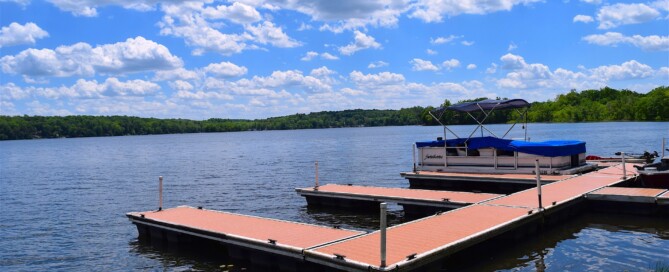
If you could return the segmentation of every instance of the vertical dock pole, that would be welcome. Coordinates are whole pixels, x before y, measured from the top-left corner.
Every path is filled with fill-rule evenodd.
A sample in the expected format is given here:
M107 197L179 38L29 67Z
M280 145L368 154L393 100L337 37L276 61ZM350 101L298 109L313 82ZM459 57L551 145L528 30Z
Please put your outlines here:
M416 161L416 144L413 144L412 146L412 150L413 166L413 172L415 173L417 172Z
M163 202L163 176L159 176L159 206L158 211L160 211L162 210Z
M621 152L621 154L622 158L621 158L623 170L623 179L624 181L627 177L626 172L625 156L625 152Z
M386 239L387 217L387 203L383 202L384 203L380 203L380 254L381 262L380 267L386 267Z
M535 161L536 183L537 182L538 202L539 211L543 210L542 206L542 202L541 183L541 179L540 172L539 161L537 158Z
M316 161L315 164L315 183L314 190L318 190L319 186L319 182L318 167L318 161Z

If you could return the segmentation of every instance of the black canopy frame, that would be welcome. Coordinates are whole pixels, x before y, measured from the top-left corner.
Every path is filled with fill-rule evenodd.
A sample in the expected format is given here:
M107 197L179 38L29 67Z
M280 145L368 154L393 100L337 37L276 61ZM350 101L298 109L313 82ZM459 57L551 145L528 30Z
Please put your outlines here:
M466 102L446 107L443 106L429 112L430 115L439 123L444 127L444 139L446 139L446 131L450 132L458 138L460 138L457 134L447 127L448 126L440 121L446 110L450 110L454 111L467 113L478 125L469 135L466 139L470 139L480 127L482 135L484 129L496 138L500 138L494 133L485 127L484 123L494 110L513 109L517 111L524 123L523 128L525 132L524 138L527 142L527 113L530 105L526 100L520 99L499 100L487 99L482 101ZM517 118L509 129L504 134L501 138L503 138L507 136L509 132L513 129L518 122ZM480 111L484 114L482 119L477 118L471 113Z

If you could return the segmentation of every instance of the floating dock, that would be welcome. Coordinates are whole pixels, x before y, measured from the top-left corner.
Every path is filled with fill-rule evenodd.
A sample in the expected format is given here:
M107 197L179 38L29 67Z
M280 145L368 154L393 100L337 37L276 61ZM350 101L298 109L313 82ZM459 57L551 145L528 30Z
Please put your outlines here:
M435 212L459 208L476 203L482 202L503 196L498 194L444 191L414 189L392 188L330 184L317 187L301 188L295 189L298 194L306 198L308 205L313 206L326 206L338 208L346 208L375 210L379 210L379 203L384 202L388 202L400 204L404 207L405 215L413 216L418 215L434 214Z
M425 171L417 171L415 172L403 172L399 174L408 180L411 188L422 189L452 189L460 191L482 191L500 193L511 193L527 189L536 186L536 175L532 174L498 173L499 174L476 173L461 173L447 172ZM542 175L542 184L547 184L575 176L575 175Z
M669 190L665 189L647 188L613 187L606 187L590 193L586 195L592 209L602 211L610 211L637 214L654 214L669 213Z
M631 164L626 164L627 176L623 176L623 166L618 165L551 183L542 187L541 205L538 200L537 189L531 189L486 201L366 234L359 232L270 219L183 207L158 211L126 214L137 226L140 236L178 241L181 236L194 236L214 240L270 256L282 256L295 261L294 267L314 265L324 268L353 271L405 271L421 268L427 269L440 267L441 261L480 244L514 232L516 237L523 237L545 223L559 223L569 215L584 209L578 204L586 202L585 195L606 187L618 184L632 177L635 172ZM384 252L381 248L382 243L386 245ZM664 192L659 198L666 199ZM385 263L382 257L385 251Z

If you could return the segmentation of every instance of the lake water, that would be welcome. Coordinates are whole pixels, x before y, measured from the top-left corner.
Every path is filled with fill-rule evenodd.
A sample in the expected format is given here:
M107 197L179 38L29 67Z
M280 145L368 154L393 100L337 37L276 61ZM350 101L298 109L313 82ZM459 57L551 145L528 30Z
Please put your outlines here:
M409 127L355 128L115 137L6 141L0 143L0 271L60 271L215 270L227 262L218 258L150 246L138 242L136 228L125 217L126 212L156 209L158 204L157 186L158 176L164 176L164 207L187 205L280 219L372 231L379 225L375 214L358 214L307 208L305 200L294 192L294 188L312 186L314 178L314 161L319 161L320 183L349 183L378 186L407 187L408 183L398 173L412 169L411 146L414 141L435 139L443 133L440 127ZM493 256L487 256L477 265L469 268L478 271L505 270L581 271L585 270L644 271L662 261L669 265L669 219L614 215L586 214ZM579 139L587 142L588 154L611 155L617 151L637 152L661 150L661 138L669 136L669 123L632 123L530 124L528 133L533 141L556 139ZM391 223L403 222L401 211L395 206L391 213ZM461 136L468 135L473 126L456 126L453 130ZM507 126L495 125L492 132L503 134ZM523 130L515 130L511 137L523 137Z

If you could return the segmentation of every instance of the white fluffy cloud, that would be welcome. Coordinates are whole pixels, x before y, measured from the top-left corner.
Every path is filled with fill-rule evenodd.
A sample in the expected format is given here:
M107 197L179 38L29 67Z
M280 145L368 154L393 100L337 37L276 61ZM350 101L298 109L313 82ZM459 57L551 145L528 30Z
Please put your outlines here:
M109 5L115 5L134 10L144 11L153 10L156 4L160 2L177 2L177 0L169 1L171 0L107 0L103 1L89 0L47 0L62 10L70 12L77 16L93 17L98 15L97 10L98 7Z
M640 63L635 60L631 60L618 65L609 65L601 66L590 69L584 68L577 72L561 68L551 71L547 65L539 63L526 63L523 57L511 54L506 54L499 59L503 62L502 68L508 71L505 77L497 80L497 84L499 88L516 89L553 88L570 89L577 89L598 88L606 86L613 81L617 81L649 78L657 75L658 71L645 64Z
M446 68L447 70L451 70L460 66L460 61L456 59L449 59L451 60L447 60L443 62L442 63L442 67Z
M300 60L305 61L310 61L315 58L320 56L322 59L329 60L336 60L340 58L336 56L326 52L322 53L319 53L314 51L310 51L306 53L305 56L300 59Z
M288 36L280 27L276 27L272 22L268 21L262 22L264 23L253 26L247 26L246 29L254 36L253 41L262 44L270 44L277 47L286 48L298 47L301 44Z
M465 67L467 68L465 69L472 70L477 68L477 65L475 64L469 64Z
M262 18L255 14L255 8L249 5L239 3L238 5L211 7L206 6L201 2L180 2L173 4L162 3L161 8L165 15L159 25L161 34L184 38L187 45L194 47L193 54L200 55L208 51L217 52L224 55L236 54L249 49L259 49L259 45L271 45L276 47L287 48L301 46L300 42L288 36L282 28L267 20L253 24ZM243 24L243 32L234 32L228 27L229 33L221 32L227 28L220 28L220 23L212 20L224 18L236 23Z
M660 14L657 10L645 4L641 3L626 4L622 3L615 4L602 7L597 13L597 19L599 23L598 29L608 29L617 27L622 25L644 23L657 18Z
M93 47L86 43L79 43L69 46L59 46L55 50L47 49L27 49L15 55L0 57L0 62L3 72L11 74L18 74L30 77L46 77L91 76L95 74L124 74L143 71L168 70L181 67L183 63L181 59L171 54L165 46L146 39L142 37L128 38L126 41L113 44L107 44Z
M648 36L634 35L629 37L617 32L606 32L608 33L589 35L582 38L589 43L594 44L608 46L615 46L619 44L629 44L647 51L669 51L669 36L660 36L654 35Z
M409 62L412 64L412 70L417 71L436 71L440 69L430 61L417 58L415 58Z
M160 86L150 81L136 80L121 81L116 78L112 77L99 84L95 79L89 81L82 79L77 80L76 83L68 87L64 86L56 87L19 87L12 83L7 84L1 87L2 95L15 100L25 99L29 97L55 99L69 98L76 99L84 99L110 97L124 97L137 96L142 97L154 95L160 90Z
M539 2L541 0L457 0L418 0L414 5L414 9L410 16L411 17L420 19L426 22L439 22L443 20L444 16L456 16L462 14L486 14L499 11L508 11L517 5L527 5L535 2Z
M574 22L590 23L594 21L593 17L585 15L577 15L573 18L573 22Z
M260 14L254 7L239 2L235 2L229 6L221 5L214 7L207 7L203 9L202 13L206 19L226 19L238 24L248 24L257 22L261 20L262 18Z
M365 34L361 32L356 30L354 33L354 42L345 46L339 48L339 52L343 55L351 55L360 50L372 48L376 49L381 48L381 45L375 41L374 37Z
M352 71L349 75L350 80L360 87L375 88L378 86L391 85L402 84L405 80L404 76L400 74L387 72L383 72L376 74L364 74L359 71Z
M247 73L248 69L243 66L239 66L230 62L222 62L220 63L213 63L206 66L203 70L209 74L222 77L238 77L243 75Z
M19 24L13 21L9 26L2 27L0 30L0 48L10 46L25 44L35 44L37 39L41 39L49 36L49 34L34 23L30 22L23 25Z

